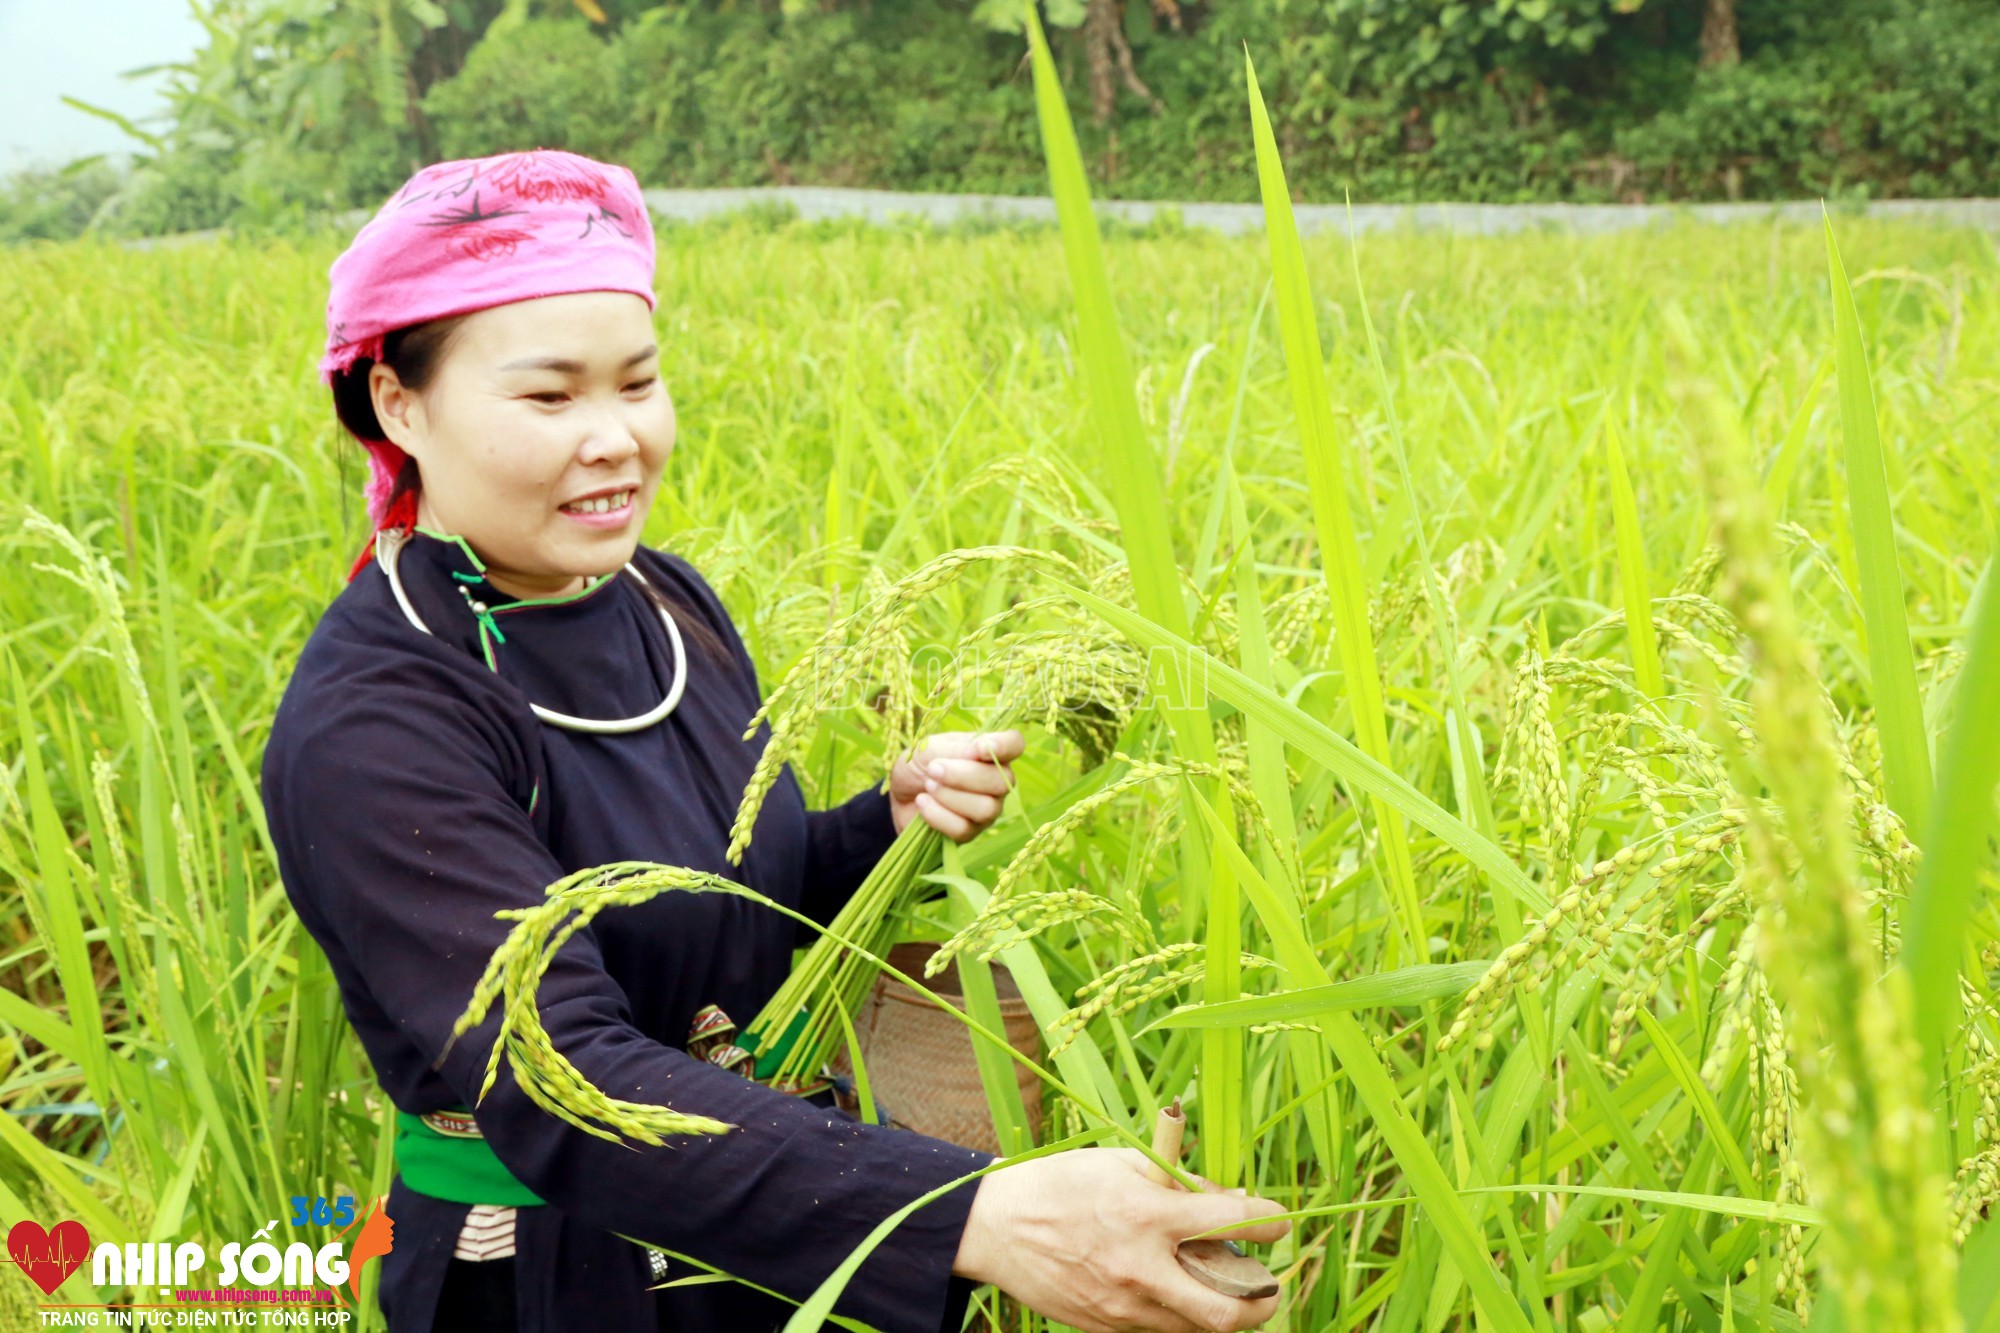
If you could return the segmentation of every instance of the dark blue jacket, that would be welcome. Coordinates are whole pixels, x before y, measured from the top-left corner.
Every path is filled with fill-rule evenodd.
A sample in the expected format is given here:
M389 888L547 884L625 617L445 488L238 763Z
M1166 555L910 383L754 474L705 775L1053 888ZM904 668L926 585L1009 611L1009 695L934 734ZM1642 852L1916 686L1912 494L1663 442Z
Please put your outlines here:
M511 926L496 911L535 903L561 875L617 860L645 860L717 872L827 922L894 839L887 795L871 789L833 809L809 813L789 768L768 798L741 867L726 863L727 831L764 738L740 740L761 699L753 666L729 617L706 582L680 557L641 546L633 560L648 579L703 620L725 649L707 653L688 632L686 693L669 718L640 732L601 737L542 724L528 703L587 718L633 717L657 704L672 676L672 651L657 612L627 572L570 599L512 599L477 577L482 567L463 542L419 533L402 552L399 575L430 636L408 623L374 561L331 603L302 652L275 719L262 768L263 799L287 894L332 966L346 1011L390 1100L413 1114L474 1102L498 1023L497 1009L432 1068L489 957ZM690 1021L708 1003L746 1024L786 976L801 927L737 896L666 892L639 906L610 909L559 951L540 991L543 1021L558 1049L607 1094L715 1117L739 1128L655 1147L596 1139L533 1105L505 1068L474 1114L494 1153L548 1205L518 1210L516 1274L522 1333L752 1333L781 1325L791 1306L733 1282L652 1293L646 1253L614 1231L665 1246L793 1299L804 1298L888 1213L993 1159L940 1141L868 1125L770 1090L685 1053ZM892 1333L958 1329L972 1285L949 1274L975 1185L965 1185L909 1217L862 1267L835 1311ZM392 1333L429 1333L445 1266L468 1207L415 1194L398 1180L389 1198L395 1249L382 1261L381 1296ZM492 607L497 671L486 662L461 582Z

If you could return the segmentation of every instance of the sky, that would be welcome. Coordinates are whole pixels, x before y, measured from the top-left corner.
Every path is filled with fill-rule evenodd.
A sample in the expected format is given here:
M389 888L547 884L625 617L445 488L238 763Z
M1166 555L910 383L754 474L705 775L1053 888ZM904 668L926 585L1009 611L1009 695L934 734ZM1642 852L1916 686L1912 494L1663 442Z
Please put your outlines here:
M31 165L56 165L90 153L128 151L132 141L115 126L60 102L65 93L138 120L161 109L158 93L163 74L136 80L119 78L120 71L188 57L203 43L205 34L185 0L0 0L0 175Z

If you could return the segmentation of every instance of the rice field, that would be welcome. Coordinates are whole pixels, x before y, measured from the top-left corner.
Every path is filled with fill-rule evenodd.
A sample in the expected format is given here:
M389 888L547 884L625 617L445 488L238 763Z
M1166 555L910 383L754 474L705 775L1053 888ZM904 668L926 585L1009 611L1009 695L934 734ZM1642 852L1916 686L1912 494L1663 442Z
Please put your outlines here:
M893 231L744 219L660 231L658 332L681 435L644 540L686 554L723 594L770 690L838 638L843 670L787 715L793 764L820 803L880 778L895 743L1009 716L1031 736L1007 815L985 837L942 851L948 894L895 921L897 933L1010 968L1049 1044L1043 1141L1144 1139L1161 1105L1186 1100L1193 1170L1281 1201L1298 1221L1273 1250L1282 1330L1999 1328L2000 1234L1983 1218L2000 1191L2000 920L1989 901L2000 688L2000 595L1995 589L2000 262L1983 234L1841 220L1822 228L1679 229L1604 237L1295 239L1274 152L1263 156L1270 237L1091 230L1059 118L1043 108L1063 230ZM361 462L313 375L332 238L131 251L90 243L0 250L0 477L6 489L0 870L19 889L0 900L0 1221L78 1217L97 1241L248 1236L287 1194L373 1196L389 1181L389 1113L277 879L256 793L257 756L293 659L362 540ZM984 1052L1003 1145L1032 1147L1004 1055ZM1030 1333L1042 1322L985 1294L981 1325ZM30 1286L0 1282L0 1323L31 1326Z

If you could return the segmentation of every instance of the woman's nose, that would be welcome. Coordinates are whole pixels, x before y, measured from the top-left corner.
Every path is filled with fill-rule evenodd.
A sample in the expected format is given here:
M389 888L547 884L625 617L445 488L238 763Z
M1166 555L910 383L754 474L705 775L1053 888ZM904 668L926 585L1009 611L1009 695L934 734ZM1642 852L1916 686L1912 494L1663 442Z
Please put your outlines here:
M620 412L612 409L600 412L591 424L590 431L579 452L583 462L622 461L637 454L640 446L637 437Z

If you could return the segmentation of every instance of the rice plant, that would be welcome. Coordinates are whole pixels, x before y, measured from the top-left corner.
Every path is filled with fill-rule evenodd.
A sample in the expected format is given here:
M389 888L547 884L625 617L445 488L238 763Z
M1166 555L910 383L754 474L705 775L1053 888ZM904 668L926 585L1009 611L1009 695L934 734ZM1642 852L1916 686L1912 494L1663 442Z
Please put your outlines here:
M660 231L660 332L683 434L645 538L686 555L722 593L766 682L767 780L787 761L819 803L859 791L928 731L1012 723L1032 736L1006 816L962 849L913 828L753 1027L774 1082L813 1073L885 940L918 937L1009 968L1047 1038L1043 1149L1146 1140L1159 1107L1183 1099L1200 1173L1283 1201L1297 1225L1271 1254L1287 1330L1986 1328L2000 1270L2000 923L1991 898L2000 660L1992 386L2000 377L2000 271L1983 236L1836 217L1830 228L1675 229L1606 237L1296 236L1273 108L1246 72L1245 125L1269 225L1263 237L1098 231L1049 53L1029 36L1060 227L965 234L729 221ZM309 371L333 238L126 251L91 243L0 250L0 471L12 497L0 603L5 976L0 1007L0 1222L72 1216L112 1241L248 1236L284 1193L378 1194L391 1176L390 1120L321 960L288 912L260 822L256 759L290 664L360 541L359 472ZM536 1034L532 957L620 895L728 887L656 867L559 885L481 991L547 1102L614 1136L726 1131L590 1099ZM977 1320L1028 1333L1041 1325L986 1293ZM13 1281L0 1284L0 1322L32 1317ZM58 1300L118 1300L73 1278ZM833 1297L794 1292L809 1326Z

